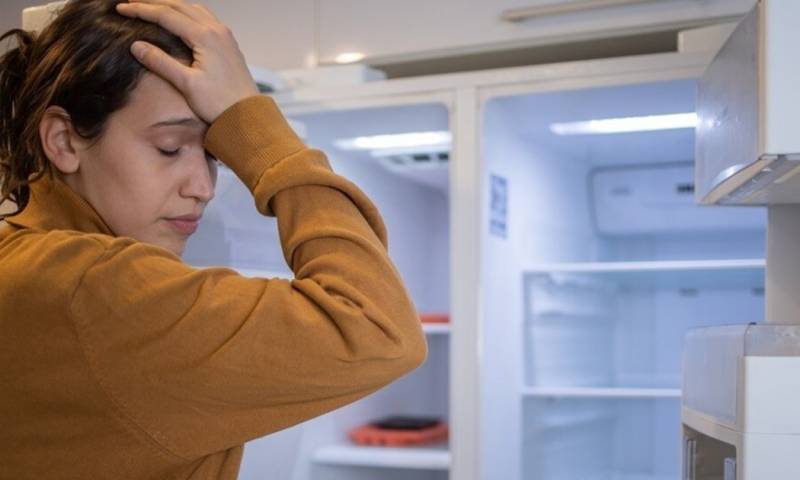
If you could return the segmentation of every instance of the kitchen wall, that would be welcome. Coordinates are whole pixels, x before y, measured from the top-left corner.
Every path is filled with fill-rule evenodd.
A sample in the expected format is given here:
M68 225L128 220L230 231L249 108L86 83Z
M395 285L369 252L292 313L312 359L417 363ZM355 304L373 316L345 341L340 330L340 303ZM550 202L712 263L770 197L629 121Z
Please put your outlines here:
M197 2L205 5L217 14L222 21L232 28L248 62L252 65L275 69L301 68L311 61L314 49L314 0L273 1L251 0L206 0ZM4 32L12 28L18 28L21 24L21 10L27 7L44 4L47 0L1 0L0 5L0 32ZM0 45L0 52L5 51L6 45Z

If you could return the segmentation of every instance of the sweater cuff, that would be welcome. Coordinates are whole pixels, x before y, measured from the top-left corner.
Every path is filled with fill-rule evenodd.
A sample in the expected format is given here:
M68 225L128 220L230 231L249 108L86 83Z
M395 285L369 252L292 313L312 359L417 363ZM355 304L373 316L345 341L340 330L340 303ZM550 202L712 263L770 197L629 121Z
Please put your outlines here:
M224 111L211 125L205 137L205 148L215 157L231 168L252 192L264 172L285 158L306 148L304 144L291 128L273 99L262 94L241 100Z

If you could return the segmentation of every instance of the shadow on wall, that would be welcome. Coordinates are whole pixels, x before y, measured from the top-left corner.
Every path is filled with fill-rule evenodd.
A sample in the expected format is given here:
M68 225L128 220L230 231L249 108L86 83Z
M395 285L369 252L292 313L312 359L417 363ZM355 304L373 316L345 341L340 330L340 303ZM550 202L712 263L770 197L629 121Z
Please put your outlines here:
M28 7L46 4L49 0L3 0L0 3L0 32L5 32L13 28L21 28L21 20L22 10ZM0 46L0 54L4 53L8 47L8 42L3 42Z

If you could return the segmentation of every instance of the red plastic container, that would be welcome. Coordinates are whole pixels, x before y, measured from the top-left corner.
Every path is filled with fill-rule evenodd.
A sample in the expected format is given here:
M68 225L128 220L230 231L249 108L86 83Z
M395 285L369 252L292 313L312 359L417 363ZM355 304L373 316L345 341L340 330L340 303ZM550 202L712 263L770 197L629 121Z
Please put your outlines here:
M384 446L401 447L421 445L436 443L447 440L449 432L448 426L443 422L437 422L424 428L406 429L400 429L384 428L375 424L371 424L355 429L350 432L350 439L355 443L360 445L375 446Z

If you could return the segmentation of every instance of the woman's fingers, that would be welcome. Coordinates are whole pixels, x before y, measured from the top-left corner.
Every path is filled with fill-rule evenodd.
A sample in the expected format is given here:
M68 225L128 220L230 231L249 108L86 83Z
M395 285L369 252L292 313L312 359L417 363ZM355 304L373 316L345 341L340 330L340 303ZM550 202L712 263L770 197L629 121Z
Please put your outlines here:
M186 66L163 51L159 48L147 42L141 41L135 41L131 47L131 52L137 60L149 70L165 79L179 89L183 88L191 74L193 73L191 68Z
M202 25L186 15L166 5L145 3L141 1L130 3L119 3L116 7L118 13L132 18L136 18L157 24L183 39L189 46L193 48L202 32Z
M245 60L232 33L209 12L202 7L188 4L180 0L129 0L129 3L121 3L117 5L118 12L126 16L152 22L180 37L193 50L193 61L190 66L184 65L154 46L143 42L133 42L132 53L145 67L169 81L183 94L193 111L206 122L211 123L226 109L242 99L258 94L258 90L247 67Z

